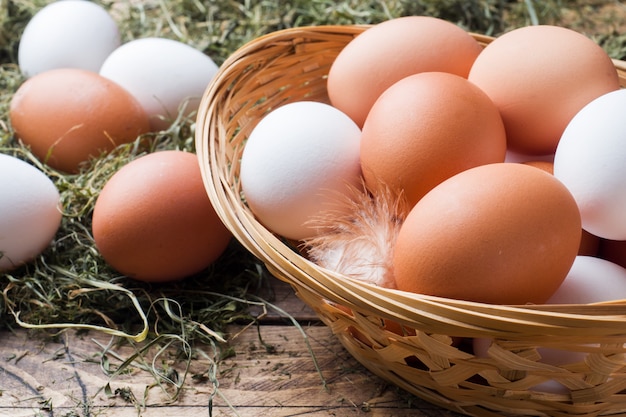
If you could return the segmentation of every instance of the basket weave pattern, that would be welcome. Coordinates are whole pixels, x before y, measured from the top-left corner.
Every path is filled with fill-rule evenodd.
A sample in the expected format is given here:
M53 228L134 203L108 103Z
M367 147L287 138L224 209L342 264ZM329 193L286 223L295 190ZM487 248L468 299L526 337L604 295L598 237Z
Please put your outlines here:
M626 415L626 301L594 305L526 306L498 306L406 293L368 285L321 268L304 258L287 242L265 229L254 217L245 204L238 175L240 158L248 136L259 120L268 112L285 103L304 100L328 102L325 78L334 59L344 46L368 26L321 26L289 29L263 36L239 49L225 62L204 95L197 118L196 147L207 191L221 219L243 245L264 263L273 275L291 284L298 296L313 309L354 357L376 374L404 389L435 404L460 413L477 416L524 415L541 416L575 416ZM540 346L576 352L589 352L584 361L560 366L538 362ZM475 357L463 341L474 337L494 339L488 357ZM547 380L558 381L570 390L562 392L542 392L529 389ZM622 85L626 87L626 62L614 61ZM485 46L493 38L473 34Z

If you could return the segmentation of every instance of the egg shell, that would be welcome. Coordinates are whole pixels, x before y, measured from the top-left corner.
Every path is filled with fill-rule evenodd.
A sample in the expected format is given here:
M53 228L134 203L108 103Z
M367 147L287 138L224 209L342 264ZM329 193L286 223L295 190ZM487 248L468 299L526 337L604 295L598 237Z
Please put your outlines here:
M626 106L626 90L618 90L601 96L589 103L575 115L564 131L555 155L554 166L554 175L566 185L575 198L580 210L584 229L602 238L616 240L626 240L626 164L626 148L623 141L626 136L626 122L623 116L623 110Z
M40 254L49 246L60 226L62 218L59 193L56 187L49 177L33 165L10 155L0 153L0 272L11 270L33 259Z
M366 184L374 190L381 183L399 193L403 192L410 209L420 198L436 185L455 174L475 166L504 161L506 150L506 137L504 127L498 110L488 96L465 78L445 72L424 72L405 77L387 89L373 105L363 127L360 154L361 165Z
M415 205L402 225L394 249L393 265L397 287L402 290L457 299L498 304L544 303L559 286L567 274L578 251L581 233L580 217L576 204L568 190L553 176L541 170L521 164L507 163L495 163L468 169L446 180L434 188Z
M547 300L547 304L582 304L611 301L617 299L626 299L626 269L609 261L595 257L578 255L575 259L565 279L552 296ZM539 362L557 366L572 364L584 361L588 353L583 350L577 351L540 347L536 349L540 357ZM549 380L530 388L536 391L553 392L560 393L569 391L565 386L554 380ZM477 338L473 340L474 354L479 357L487 357L492 340L487 338ZM585 348L592 350L593 344ZM617 360L617 356L612 359Z
M506 129L509 149L519 152L536 155L553 153L565 128L574 115L589 102L605 93L619 89L618 76L612 61L604 49L584 35L568 28L546 25L538 25L519 28L501 35L485 47L473 63L468 79L486 92L500 110Z
M598 257L612 262L626 268L626 240L621 240L599 239L599 246L597 254Z
M316 231L309 223L313 217L332 209L339 209L339 196L347 194L349 187L361 187L361 176L359 154L361 131L349 117L337 109L327 104L308 101L302 101L283 105L264 116L249 136L241 158L240 177L243 193L250 208L260 222L273 232L293 240L301 240L315 235Z
M577 256L566 278L559 288L546 303L553 304L584 304L626 299L626 269L612 262L592 256ZM566 351L561 349L543 348L537 348L538 352L542 357L541 361L547 363L555 365L567 365L584 361L588 354L584 351ZM557 389L562 385L555 381L549 381L536 388L548 391ZM615 355L612 359L617 361L619 356ZM593 344L586 347L592 350Z
M600 246L602 239L595 235L583 229L582 231L580 248L579 249L578 255L593 256L599 256Z
M505 162L520 163L528 162L539 161L553 162L554 158L554 154L536 155L531 155L517 152L507 149L505 158Z
M467 77L472 64L482 49L479 43L467 32L455 24L438 18L425 16L405 16L380 23L363 32L345 46L334 60L328 75L328 93L332 104L350 116L361 128L369 111L380 94L397 81L412 74L429 71L441 71Z
M552 304L582 304L602 302L626 299L626 268L605 259L589 256L577 256L567 276L561 285L546 302Z
M62 68L43 72L26 80L18 89L12 98L10 105L10 120L16 135L38 158L54 168L71 173L78 172L82 163L111 150L119 144L130 142L150 129L147 117L139 103L122 87L92 71L72 68Z
M552 175L553 175L553 169L554 165L552 161L540 160L534 160L530 161L526 161L522 162L523 164L535 167L544 171Z
M92 230L95 243L104 260L115 269L129 277L146 282L162 282L179 280L199 272L213 263L225 250L232 236L218 217L205 190L197 157L192 153L172 150L157 152L140 157L126 164L107 181L96 201L92 218Z
M583 229L581 236L581 240L578 255L584 255L593 256L597 255L600 247L600 238L597 236ZM540 159L542 160L525 161L521 163L541 169L551 174L554 174L554 165L553 161Z
M190 116L197 111L201 97L219 68L209 56L191 46L179 41L163 38L151 37L132 40L122 45L110 54L100 68L101 75L114 81L126 89L140 102L149 118L153 130L166 129L179 115Z
M121 44L120 34L117 24L109 13L101 6L90 1L76 0L65 0L51 3L39 10L27 24L21 36L18 51L18 63L23 76L30 77L45 71L58 68L78 68L97 72L108 55Z
M545 348L539 347L537 350L538 357L536 362L556 366L567 365L580 362L584 360L587 354L585 352L569 351L559 349ZM544 392L556 394L569 394L569 389L558 381L553 379L546 379L546 380L528 388L528 390L538 392ZM490 351L494 342L491 338L474 338L472 341L474 355L479 358L486 358L491 356ZM569 372L546 367L545 372ZM495 350L504 348L497 343L492 347Z
M577 256L567 276L559 288L546 303L555 304L580 304L595 303L626 299L626 269L612 262L592 256ZM584 361L588 353L575 351L565 351L560 349L538 348L544 362L558 365L569 364ZM617 362L622 354L613 356L612 360ZM593 344L587 347L592 351Z

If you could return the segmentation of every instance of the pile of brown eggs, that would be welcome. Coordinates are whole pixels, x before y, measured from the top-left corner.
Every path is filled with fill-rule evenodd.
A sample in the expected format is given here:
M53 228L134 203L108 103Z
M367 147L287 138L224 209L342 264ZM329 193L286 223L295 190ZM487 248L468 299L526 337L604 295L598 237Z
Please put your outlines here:
M328 75L329 104L301 102L284 105L265 116L250 136L241 160L241 183L248 204L261 223L278 234L302 242L317 263L348 275L407 291L487 303L514 304L556 302L554 297L584 255L608 262L605 249L626 240L626 217L623 213L626 170L622 163L626 151L618 143L626 127L616 110L626 105L613 62L602 48L586 36L566 28L545 25L525 27L501 35L483 48L472 35L452 23L431 17L415 16L393 19L371 27L347 44L336 58ZM591 291L581 290L579 299L571 295L557 302L596 302ZM366 184L361 197L351 198L359 184ZM371 201L379 202L381 209L370 210ZM626 282L626 269L617 265ZM390 195L397 200L382 201ZM611 297L626 297L616 292Z

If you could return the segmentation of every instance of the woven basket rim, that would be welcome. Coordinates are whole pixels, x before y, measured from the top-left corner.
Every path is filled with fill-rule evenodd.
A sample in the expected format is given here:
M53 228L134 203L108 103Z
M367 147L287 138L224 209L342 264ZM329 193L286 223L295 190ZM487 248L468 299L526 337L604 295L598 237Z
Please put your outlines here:
M362 315L374 315L393 320L410 327L439 328L445 334L473 337L491 336L522 339L529 337L591 337L599 341L626 337L626 299L604 303L560 305L494 305L405 292L377 287L322 268L300 255L287 243L264 228L245 206L238 191L232 189L232 182L236 176L224 162L226 154L235 152L229 145L225 126L233 116L225 114L237 93L236 84L243 71L255 71L258 63L268 58L265 54L273 48L294 51L310 42L322 42L337 36L347 37L355 36L372 25L330 25L289 28L264 35L244 45L227 58L203 95L198 112L196 126L196 148L206 189L219 216L238 241L265 264L273 275L290 283L299 294L308 293L325 300L343 305ZM622 86L626 86L626 62L613 59ZM479 43L485 45L496 38L486 35L470 33ZM261 99L250 91L249 99Z

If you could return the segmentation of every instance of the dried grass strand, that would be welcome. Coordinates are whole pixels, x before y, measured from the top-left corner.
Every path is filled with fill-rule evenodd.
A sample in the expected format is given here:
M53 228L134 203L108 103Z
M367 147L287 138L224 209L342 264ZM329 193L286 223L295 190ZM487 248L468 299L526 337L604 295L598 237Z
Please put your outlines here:
M626 300L586 305L491 305L408 293L367 284L321 267L302 256L291 243L271 233L258 222L245 204L238 175L240 157L248 136L255 125L268 112L285 103L306 99L327 102L325 78L333 59L344 46L368 26L323 26L288 29L263 36L245 45L228 58L203 96L197 118L196 147L207 191L220 217L246 249L262 261L273 275L291 284L299 297L316 311L350 353L374 373L418 396L448 409L473 416L518 415L555 416L621 414L626 408L622 390L626 389L626 363L619 358L612 367L605 365L626 352ZM537 362L536 349L543 346L573 351L584 351L590 343L594 343L594 359L576 365L553 367ZM453 344L455 340L475 337L495 339L505 351L483 358L474 357L471 352ZM555 380L574 390L569 393L557 395L533 390L534 385L545 380ZM614 61L621 83L626 86L626 63ZM472 34L484 46L494 39L484 35ZM388 323L395 323L401 330L392 331Z
M149 330L149 322L147 316L142 307L137 296L131 291L125 288L115 284L102 281L90 280L84 284L92 285L93 288L89 289L83 288L74 292L71 297L79 296L92 291L113 291L120 292L130 299L138 314L143 325L142 329L138 333L132 334L109 327L85 323L28 323L21 320L20 315L22 313L14 308L13 303L8 295L13 286L9 284L3 291L3 295L5 304L15 320L17 324L24 328L41 330L46 329L50 329L63 330L67 329L84 330L92 330L101 332L108 335L126 338L136 342L142 342L147 338ZM105 321L110 324L112 321L107 318Z

